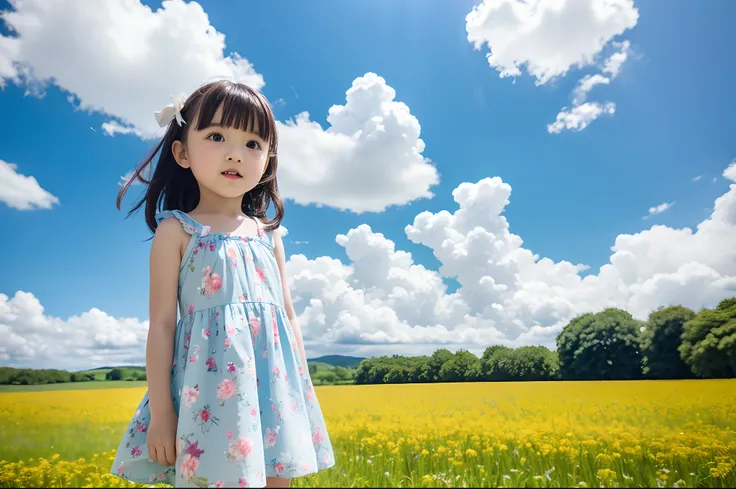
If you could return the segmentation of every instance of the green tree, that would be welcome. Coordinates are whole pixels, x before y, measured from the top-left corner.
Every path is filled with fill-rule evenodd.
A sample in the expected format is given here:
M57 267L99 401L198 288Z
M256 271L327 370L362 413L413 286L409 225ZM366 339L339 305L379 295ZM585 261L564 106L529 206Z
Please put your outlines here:
M556 353L543 346L523 346L516 349L509 355L508 366L508 375L511 379L521 381L534 381L551 380L557 378L559 370L559 363Z
M440 380L447 382L452 382L475 381L480 377L481 367L480 359L471 352L464 350L459 350L449 359L443 363L439 373Z
M451 360L454 356L452 352L445 348L442 348L435 351L429 359L428 362L428 376L430 382L436 382L441 380L440 372L443 366L446 362Z
M621 309L609 308L597 313L587 313L573 319L557 336L557 346L561 376L566 379L585 380L635 379L641 377L641 358L639 348L639 329L642 323L633 319L629 313Z
M336 378L340 381L344 381L348 379L349 377L349 371L345 367L339 366L335 366L334 371Z
M689 366L682 360L678 349L682 342L681 338L684 330L684 324L695 317L695 313L689 309L681 306L671 306L651 313L644 329L641 333L641 347L643 374L647 377L657 379L676 379L691 378L693 374Z
M679 351L682 359L697 376L709 378L723 378L736 377L736 297L722 300L714 310L706 309L701 311L691 320L684 324L684 330Z
M481 358L481 376L483 380L490 381L501 381L512 380L510 369L510 361L513 349L503 345L492 345L485 350Z
M124 369L118 368L113 368L109 373L109 380L117 381L122 380L124 380L125 374L125 373Z

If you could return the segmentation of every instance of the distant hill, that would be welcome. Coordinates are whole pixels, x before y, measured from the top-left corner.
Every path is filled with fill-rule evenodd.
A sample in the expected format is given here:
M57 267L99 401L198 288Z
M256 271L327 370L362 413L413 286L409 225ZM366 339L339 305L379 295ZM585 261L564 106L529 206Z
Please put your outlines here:
M339 366L349 368L357 368L358 364L366 358L338 355L327 355L321 357L308 359L308 362L319 362L334 366Z

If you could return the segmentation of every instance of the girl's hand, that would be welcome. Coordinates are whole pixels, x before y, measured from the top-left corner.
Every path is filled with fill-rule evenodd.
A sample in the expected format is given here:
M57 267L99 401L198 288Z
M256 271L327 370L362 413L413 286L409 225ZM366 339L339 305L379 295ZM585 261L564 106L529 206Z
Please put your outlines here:
M148 428L147 441L149 457L156 462L165 466L174 466L178 457L176 439L178 417L173 410L168 413L154 416L153 414Z

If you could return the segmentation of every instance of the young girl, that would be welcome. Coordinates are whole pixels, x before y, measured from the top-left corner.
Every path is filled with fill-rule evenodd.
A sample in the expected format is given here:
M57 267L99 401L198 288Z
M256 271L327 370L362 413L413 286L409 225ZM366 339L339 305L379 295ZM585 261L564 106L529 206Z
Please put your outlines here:
M284 246L278 230L284 213L277 186L277 138L275 121L267 100L248 86L220 80L203 86L184 101L182 97L156 115L162 127L168 126L163 138L118 194L117 209L134 178L147 185L146 193L128 215L145 204L146 223L154 234L150 257L150 322L146 352L147 389L120 444L111 472L125 479L144 483L167 482L179 487L288 487L291 478L307 475L334 465L333 452L308 370L301 332L297 322L286 279ZM160 157L149 181L146 169L160 150ZM271 221L265 215L270 203L277 213Z

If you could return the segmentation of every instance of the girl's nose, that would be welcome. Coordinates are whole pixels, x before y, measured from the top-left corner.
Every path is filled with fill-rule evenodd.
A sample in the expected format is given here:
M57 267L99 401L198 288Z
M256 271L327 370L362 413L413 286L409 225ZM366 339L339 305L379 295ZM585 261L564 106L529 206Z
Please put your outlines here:
M242 157L239 155L230 155L227 157L227 161L231 161L242 162Z

